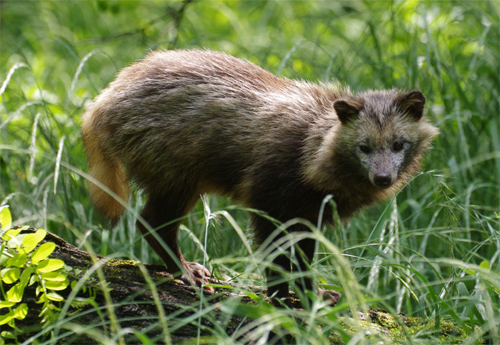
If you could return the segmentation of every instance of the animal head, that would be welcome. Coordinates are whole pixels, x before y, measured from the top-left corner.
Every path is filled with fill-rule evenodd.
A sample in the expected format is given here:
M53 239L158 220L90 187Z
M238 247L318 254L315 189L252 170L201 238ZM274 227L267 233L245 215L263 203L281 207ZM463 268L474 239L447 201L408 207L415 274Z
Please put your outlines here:
M354 173L367 180L375 187L385 189L395 185L398 180L406 179L408 175L418 170L421 155L428 149L434 136L438 134L438 130L427 122L424 116L424 107L426 100L423 94L419 91L404 92L394 89L386 91L368 91L357 96L338 100L334 104L334 109L342 125L338 128L335 153L340 155L343 162L347 164Z

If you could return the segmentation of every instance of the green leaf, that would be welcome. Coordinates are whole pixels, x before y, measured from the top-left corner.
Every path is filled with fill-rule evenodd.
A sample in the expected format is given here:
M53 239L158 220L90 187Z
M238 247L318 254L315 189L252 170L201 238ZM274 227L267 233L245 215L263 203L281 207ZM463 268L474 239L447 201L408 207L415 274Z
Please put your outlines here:
M46 295L49 300L60 302L60 301L64 301L64 297L54 292L50 292L46 294Z
M19 235L12 237L7 243L8 248L13 249L17 248L18 250L22 245L22 239L23 239L25 235L23 234L19 234Z
M463 282L459 282L457 285L457 289L461 297L470 297L470 294L466 286Z
M20 272L19 268L7 268L0 271L0 275L3 282L7 284L11 284L15 282L19 278L20 274Z
M8 241L15 237L20 233L22 229L11 229L13 230L9 230L3 235L3 239L6 241Z
M7 205L2 207L0 207L0 218L1 230L7 230L11 228L12 223L12 219L10 211Z
M35 233L26 235L23 240L23 246L26 253L30 253L45 237L47 233L44 229L38 229Z
M45 284L45 287L48 289L58 291L63 290L67 288L69 284L69 280L66 278L63 280L44 280Z
M27 285L31 277L35 270L34 267L29 267L25 269L22 271L20 279L20 284L24 287Z
M28 283L28 286L32 286L34 284L39 281L39 279L37 275L35 274L33 275L32 275Z
M42 260L46 259L54 250L56 245L52 242L48 242L43 244L33 253L31 260L32 264L36 264Z
M15 285L6 293L7 301L16 303L21 301L23 296L24 291L24 287L20 284L22 283L19 283Z
M476 274L476 272L472 270L468 269L466 269L465 272L470 275L475 276Z
M43 280L50 281L64 281L68 278L66 276L60 273L54 272L46 272L48 273L43 273L41 276Z
M12 311L4 315L0 315L0 325L6 324L14 318L14 312Z
M490 268L490 266L489 261L485 260L481 262L479 266L484 269L489 270Z
M19 320L23 320L27 315L28 311L28 307L26 303L23 303L17 307L14 312L14 318L18 319Z
M42 273L48 272L52 272L64 267L64 261L57 259L45 259L47 260L40 261L37 266L37 272Z
M7 331L2 331L0 334L0 338L16 339L17 341L17 338L14 333Z
M10 260L11 257L7 255L4 254L6 253L1 253L0 256L0 267L7 267L7 263L9 259Z
M233 313L237 315L244 315L256 319L272 313L276 312L276 307L269 304L263 304L258 306L250 305L236 304L234 305L227 305L221 306L221 310L226 311L232 310Z
M17 254L15 255L7 261L6 266L8 267L12 266L17 267L22 267L26 264L27 260L27 254Z
M14 302L0 301L0 309L5 308L9 308L15 305L16 303Z
M47 297L45 293L41 294L41 295L39 299L36 303L41 304L41 303L45 303L47 301ZM43 309L41 313L40 315L42 315L43 311Z
M84 307L88 305L92 305L92 306L96 305L95 302L95 298L91 297L84 298L82 297L75 297L72 302L71 305L71 307L79 309Z

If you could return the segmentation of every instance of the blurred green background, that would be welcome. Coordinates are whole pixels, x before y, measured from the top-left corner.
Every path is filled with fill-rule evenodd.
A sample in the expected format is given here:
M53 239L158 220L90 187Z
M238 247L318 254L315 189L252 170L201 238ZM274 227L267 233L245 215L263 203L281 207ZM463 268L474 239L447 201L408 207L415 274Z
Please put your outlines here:
M464 306L472 297L485 303L474 276L465 274L463 265L477 265L486 260L491 272L500 272L500 34L498 1L360 1L109 1L1 1L0 60L0 204L8 204L16 222L44 228L79 246L90 245L97 253L135 258L149 263L158 261L135 231L133 213L128 213L114 231L92 209L85 180L86 161L79 129L80 117L93 98L111 81L120 69L140 59L151 49L202 48L225 51L237 57L247 59L278 75L321 82L339 82L357 90L397 87L422 90L428 99L427 116L442 132L425 158L424 172L411 181L395 199L362 212L348 223L325 231L326 236L344 252L362 286L397 310L426 316L439 307L429 294L429 285L442 298L449 301L461 317L472 318ZM194 235L205 245L215 273L227 279L242 272L261 285L262 275L245 272L248 252L230 222L221 213L210 225L206 244L204 240L205 220L201 202L186 221L181 236L182 251L189 260L202 260L202 249L188 237ZM226 210L247 234L245 212L224 198L210 197L207 204L214 212ZM494 320L498 321L498 294L489 289ZM141 210L142 197L139 192L130 201L131 209ZM319 268L330 284L328 268ZM485 323L488 306L480 316ZM328 258L328 252L321 251L322 257ZM410 289L419 298L411 298Z

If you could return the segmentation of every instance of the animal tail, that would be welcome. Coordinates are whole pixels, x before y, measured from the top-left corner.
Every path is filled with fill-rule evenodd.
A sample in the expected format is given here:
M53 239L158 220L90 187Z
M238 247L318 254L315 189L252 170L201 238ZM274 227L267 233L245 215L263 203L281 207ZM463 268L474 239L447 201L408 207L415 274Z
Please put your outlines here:
M125 207L116 199L121 199L122 202L127 202L130 192L130 188L129 181L122 163L115 157L111 157L105 153L99 142L99 138L94 134L95 132L91 125L92 119L84 117L84 121L82 125L82 135L88 159L88 164L90 171L90 175L102 185L95 184L93 181L89 181L91 199L96 208L105 216L109 218L114 226L119 219Z

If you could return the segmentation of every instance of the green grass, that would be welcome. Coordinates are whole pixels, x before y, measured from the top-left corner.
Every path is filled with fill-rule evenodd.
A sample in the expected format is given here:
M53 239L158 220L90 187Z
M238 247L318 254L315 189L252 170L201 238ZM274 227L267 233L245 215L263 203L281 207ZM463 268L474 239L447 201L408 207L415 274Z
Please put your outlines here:
M135 259L145 263L160 263L135 228L135 216L143 206L143 197L137 193L130 199L130 209L113 231L91 208L86 181L86 160L79 131L80 117L89 103L114 77L117 71L144 56L149 49L160 49L204 47L246 58L281 76L320 81L339 81L356 89L401 87L421 89L428 99L427 115L442 132L425 158L424 172L413 179L394 199L361 212L349 222L314 233L321 243L310 273L326 284L342 288L345 303L332 309L326 307L299 315L307 323L299 323L291 311L279 310L254 322L256 342L269 333L268 322L278 334L292 333L303 343L327 343L329 330L342 330L339 315L351 308L381 307L395 313L453 321L462 328L479 327L474 336L489 337L491 343L500 343L500 218L500 7L496 1L479 1L293 1L204 1L187 4L180 22L172 19L182 6L182 2L144 1L111 2L103 1L27 2L3 1L0 5L0 205L8 204L16 222L44 228L78 246L105 255ZM206 261L218 277L241 284L263 285L266 261L257 248L247 246L253 241L247 227L246 211L223 198L210 196L185 219L180 238L181 249L188 260ZM406 343L436 342L439 336L431 331L409 335ZM231 343L222 327L210 330L217 341ZM199 317L210 317L211 311L204 304L196 305ZM345 343L363 334L353 326L354 334L342 334ZM253 315L265 315L267 310L264 303L252 310ZM235 311L227 306L228 315ZM365 340L375 343L379 338Z

